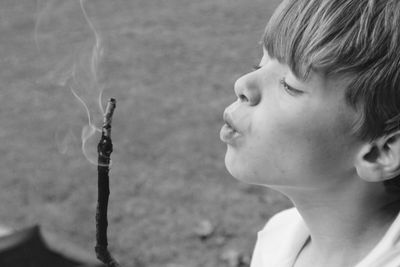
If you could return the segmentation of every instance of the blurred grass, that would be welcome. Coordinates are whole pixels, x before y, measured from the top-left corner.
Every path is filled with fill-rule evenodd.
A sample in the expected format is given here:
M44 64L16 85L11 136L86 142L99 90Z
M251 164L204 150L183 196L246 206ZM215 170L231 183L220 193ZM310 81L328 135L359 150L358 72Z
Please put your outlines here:
M218 141L223 109L234 99L233 82L257 62L261 52L258 43L267 20L279 1L209 0L199 1L177 0L115 0L89 0L85 2L86 11L101 36L104 52L97 70L98 80L96 84L90 72L91 48L95 42L94 35L84 18L78 1L5 0L0 3L0 104L1 169L0 222L18 229L38 222L46 230L55 232L62 238L90 251L94 245L95 229L94 217L97 194L96 189L97 169L85 159L80 149L80 133L87 120L84 108L71 93L68 80L75 63L79 84L74 88L87 102L95 123L102 119L97 105L98 88L105 88L103 100L111 96L118 100L113 125L113 139L114 145L109 212L109 241L111 249L124 266L166 266L175 264L187 267L208 266L223 266L220 257L223 251L230 248L250 253L255 241L256 233L273 213L290 205L281 195L268 190L243 184L230 177L223 164L225 145ZM195 237L194 230L200 220L208 220L217 227L215 235L204 242ZM96 137L87 142L90 149L95 150Z

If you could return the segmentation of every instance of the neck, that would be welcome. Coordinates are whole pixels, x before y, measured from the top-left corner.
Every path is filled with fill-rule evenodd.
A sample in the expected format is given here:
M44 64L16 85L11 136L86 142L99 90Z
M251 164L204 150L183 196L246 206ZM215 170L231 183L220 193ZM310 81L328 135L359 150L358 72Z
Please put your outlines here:
M390 196L384 191L384 186L380 187L375 184L360 181L343 187L339 186L335 188L331 187L317 192L297 192L289 191L286 195L292 200L305 222L310 232L311 241L307 243L306 247L309 252L314 255L315 259L319 258L321 263L324 261L332 263L335 259L348 259L352 258L351 262L355 263L367 255L380 240L390 226L397 214L399 209L398 200Z

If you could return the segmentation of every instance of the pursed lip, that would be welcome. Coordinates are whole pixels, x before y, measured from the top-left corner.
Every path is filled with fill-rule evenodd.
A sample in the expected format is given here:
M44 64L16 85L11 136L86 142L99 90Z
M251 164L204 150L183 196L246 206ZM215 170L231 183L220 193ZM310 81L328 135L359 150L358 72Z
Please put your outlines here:
M222 127L220 133L220 139L224 142L230 145L235 145L238 143L236 143L238 138L241 137L241 133L239 131L230 115L230 113L225 111L223 115L223 119L225 123Z
M240 134L240 130L239 132L233 121L229 113L228 112L224 112L223 115L223 119L226 124L236 132Z

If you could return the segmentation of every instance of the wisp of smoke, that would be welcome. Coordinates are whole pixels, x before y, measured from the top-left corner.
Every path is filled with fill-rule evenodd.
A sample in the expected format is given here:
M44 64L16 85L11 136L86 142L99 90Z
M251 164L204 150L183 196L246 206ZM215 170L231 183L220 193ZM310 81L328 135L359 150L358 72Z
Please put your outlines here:
M34 29L34 40L38 51L41 50L41 42L40 36L42 36L42 41L52 33L60 34L59 32L70 30L65 26L68 30L62 29L52 29L52 32L41 31L42 28L49 29L52 23L51 22L58 10L64 11L65 9L72 10L76 16L79 11L82 18L81 22L85 24L83 28L88 27L93 37L91 43L73 43L72 48L68 47L69 49L59 48L65 54L56 53L56 66L48 72L47 80L62 86L66 86L72 92L71 97L74 97L83 108L87 117L87 123L83 125L80 139L82 152L83 154L90 163L97 165L97 154L95 148L87 147L88 140L97 133L101 133L100 127L98 127L92 117L93 111L89 107L89 102L95 100L98 111L103 116L104 110L102 103L102 95L105 88L99 84L98 75L98 68L104 53L101 35L95 26L86 9L87 0L80 0L72 3L69 1L47 0L38 0L36 8L36 21ZM66 153L71 142L78 138L73 137L72 131L68 130L67 134L56 133L56 143L61 153ZM58 16L62 16L63 12L59 12ZM60 46L65 44L60 41ZM70 23L76 23L74 20Z

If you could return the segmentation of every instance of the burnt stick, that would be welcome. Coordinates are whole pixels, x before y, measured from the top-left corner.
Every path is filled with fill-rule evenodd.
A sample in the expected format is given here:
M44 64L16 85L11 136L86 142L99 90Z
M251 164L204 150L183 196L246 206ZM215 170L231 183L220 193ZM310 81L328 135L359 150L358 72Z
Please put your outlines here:
M116 104L116 100L112 98L108 101L104 115L101 138L97 148L98 148L98 199L96 213L96 243L95 250L97 258L108 266L111 267L120 267L119 263L114 259L108 249L107 231L108 223L107 216L109 193L110 195L109 186L109 174L110 156L113 150L113 146L111 138L111 127L112 117Z

